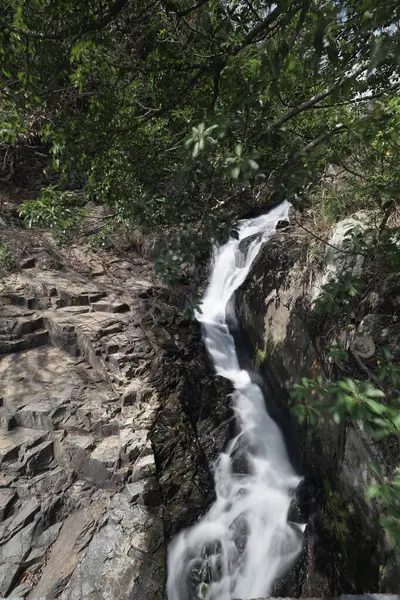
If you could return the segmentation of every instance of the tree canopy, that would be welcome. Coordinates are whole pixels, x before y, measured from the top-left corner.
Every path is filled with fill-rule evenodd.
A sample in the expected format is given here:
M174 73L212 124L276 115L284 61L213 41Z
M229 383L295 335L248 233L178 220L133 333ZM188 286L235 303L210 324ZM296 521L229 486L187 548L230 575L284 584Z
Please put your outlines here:
M216 230L225 218L242 214L256 196L260 202L301 197L308 184L316 181L329 163L343 164L361 145L364 153L376 153L372 145L379 133L383 145L394 120L399 121L400 66L399 3L393 0L283 0L272 2L257 0L70 0L8 0L0 9L0 36L2 104L0 129L2 153L22 139L35 138L48 149L52 168L60 173L61 183L82 182L86 199L113 206L120 217L147 227L184 227L193 221L206 233ZM397 175L391 181L391 189L397 186ZM3 160L3 180L8 166Z

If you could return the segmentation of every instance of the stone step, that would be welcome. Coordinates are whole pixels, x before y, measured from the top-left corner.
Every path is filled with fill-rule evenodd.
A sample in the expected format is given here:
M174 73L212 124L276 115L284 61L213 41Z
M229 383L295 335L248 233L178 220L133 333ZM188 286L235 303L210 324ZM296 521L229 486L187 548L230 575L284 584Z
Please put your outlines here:
M67 290L59 290L58 297L54 299L54 304L56 308L64 308L73 306L76 307L87 307L99 302L108 295L106 292L96 291L85 291L81 293L71 292Z
M127 304L123 302L102 300L102 301L95 302L91 303L92 309L97 312L118 313L122 313L129 312L130 308Z
M0 431L0 461L2 470L6 471L10 468L12 469L16 462L20 462L27 451L40 444L46 440L47 432L43 430L31 429L20 427L16 427L9 431Z
M16 315L12 316L6 316L0 326L0 337L4 337L5 340L9 335L11 339L15 339L19 336L28 334L44 328L43 318L33 313L30 315L21 317Z
M49 342L49 334L48 330L43 328L20 337L8 336L0 335L0 355L3 355L35 348L40 346L45 345ZM9 339L10 337L15 339Z

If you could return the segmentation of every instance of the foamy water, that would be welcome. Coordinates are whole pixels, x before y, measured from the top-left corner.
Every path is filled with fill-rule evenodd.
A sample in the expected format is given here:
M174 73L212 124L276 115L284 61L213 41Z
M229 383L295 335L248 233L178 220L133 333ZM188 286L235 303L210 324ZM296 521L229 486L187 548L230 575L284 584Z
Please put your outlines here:
M279 221L288 220L289 202L284 202L264 216L239 222L238 239L231 238L225 245L214 247L213 268L197 319L202 323L204 341L217 373L231 381L235 389L232 398L237 424L237 434L216 462L214 473L216 500L207 513L193 527L178 534L171 542L168 553L168 577L167 586L168 600L193 600L197 598L216 600L248 599L268 595L274 582L291 564L300 552L302 542L301 527L287 523L288 509L300 478L293 470L289 461L282 435L277 425L268 414L261 389L252 381L249 373L239 367L234 341L226 322L227 305L233 294L244 281L264 242L275 233ZM244 468L237 469L238 455ZM251 237L244 245L240 243Z

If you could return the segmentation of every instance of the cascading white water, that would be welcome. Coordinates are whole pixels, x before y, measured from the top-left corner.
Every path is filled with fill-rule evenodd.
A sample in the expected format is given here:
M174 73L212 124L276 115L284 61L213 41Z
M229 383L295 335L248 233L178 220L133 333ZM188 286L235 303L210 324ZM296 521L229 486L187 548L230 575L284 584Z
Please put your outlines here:
M167 592L169 600L191 600L198 598L217 600L247 599L268 595L273 583L290 565L301 549L301 527L287 522L287 514L294 490L300 481L290 464L281 432L267 412L262 391L252 380L248 372L240 369L234 341L226 322L227 305L235 291L244 281L262 245L275 231L279 221L288 220L289 202L284 202L264 216L239 222L238 239L231 238L225 245L215 247L212 273L197 318L203 326L205 344L218 374L232 381L234 386L233 403L239 432L215 463L216 500L203 518L191 528L178 534L169 547ZM246 468L235 466L239 455ZM245 249L240 249L241 242L250 236Z

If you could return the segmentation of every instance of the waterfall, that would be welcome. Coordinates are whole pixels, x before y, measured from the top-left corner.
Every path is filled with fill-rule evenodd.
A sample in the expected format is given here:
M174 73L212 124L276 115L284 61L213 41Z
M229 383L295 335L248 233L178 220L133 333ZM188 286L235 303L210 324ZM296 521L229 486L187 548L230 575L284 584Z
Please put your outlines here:
M288 220L289 203L285 201L264 216L239 222L237 239L231 238L225 245L214 247L213 266L209 283L196 317L202 324L204 341L218 374L230 380L235 388L232 397L237 424L237 434L217 460L214 469L216 500L205 515L191 528L178 534L171 542L168 553L168 575L167 588L168 600L193 600L197 598L208 600L226 600L255 598L268 595L275 580L287 570L300 551L302 542L301 527L287 522L287 514L294 491L300 480L290 464L282 435L276 423L268 414L261 388L253 382L248 372L240 368L234 341L227 324L227 306L235 291L245 280L253 263L265 241L274 234L279 221Z

